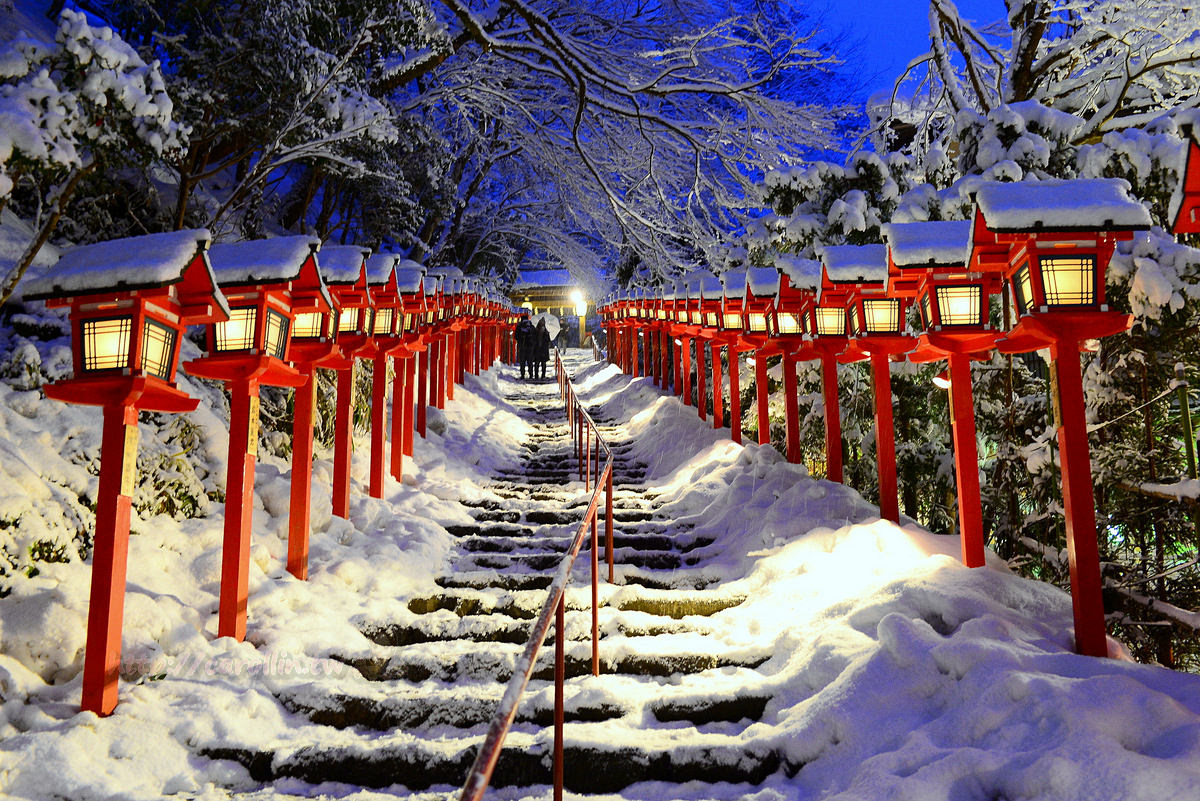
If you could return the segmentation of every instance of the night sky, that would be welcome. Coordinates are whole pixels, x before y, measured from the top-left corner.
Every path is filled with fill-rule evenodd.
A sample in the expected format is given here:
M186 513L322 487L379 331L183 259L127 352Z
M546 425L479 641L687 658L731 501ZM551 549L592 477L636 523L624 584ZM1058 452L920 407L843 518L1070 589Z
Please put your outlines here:
M865 84L864 98L876 92L889 89L908 62L928 50L928 3L923 0L830 0L826 8L826 18L831 29L842 28L850 39L858 39L861 44L850 65ZM1002 20L1006 16L1004 0L957 0L957 5L964 18L980 24Z

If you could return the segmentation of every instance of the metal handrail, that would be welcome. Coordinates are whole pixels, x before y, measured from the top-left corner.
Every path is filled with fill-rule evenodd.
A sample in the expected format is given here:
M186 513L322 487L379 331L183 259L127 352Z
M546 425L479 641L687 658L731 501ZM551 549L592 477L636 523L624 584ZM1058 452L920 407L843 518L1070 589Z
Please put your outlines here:
M601 436L594 421L580 402L561 359L561 353L555 348L555 369L579 461L580 477L592 493L586 513L567 552L559 564L543 605L495 713L459 796L460 801L479 801L487 790L506 736L515 717L519 701L533 673L538 652L548 633L553 615L556 628L555 651L555 690L554 761L553 777L555 801L561 801L563 793L563 740L565 661L565 590L577 557L590 528L591 547L592 675L599 675L598 631L598 537L597 526L601 488L603 483L605 497L606 547L610 584L613 580L613 457L611 449ZM596 440L594 486L591 446L593 435ZM599 455L602 447L607 457L601 469Z

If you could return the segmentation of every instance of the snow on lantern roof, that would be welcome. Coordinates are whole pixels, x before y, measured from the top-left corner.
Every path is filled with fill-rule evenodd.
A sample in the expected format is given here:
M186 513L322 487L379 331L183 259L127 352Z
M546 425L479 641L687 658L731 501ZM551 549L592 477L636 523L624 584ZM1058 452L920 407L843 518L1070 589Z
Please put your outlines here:
M366 259L366 266L368 283L374 285L384 284L390 279L392 272L402 260L401 255L388 253L377 253Z
M339 245L323 247L319 255L319 266L323 277L327 284L350 284L358 281L365 259L371 254L369 249L352 245Z
M209 260L218 283L222 285L251 284L266 282L284 282L296 279L308 258L320 248L320 240L315 237L301 235L215 244L209 250Z
M894 223L883 226L883 235L888 244L891 260L898 267L963 267L969 259L971 242L971 221L929 221L925 222Z
M797 289L815 291L819 288L821 276L821 262L816 260L802 258L787 254L778 254L775 259L776 268L787 277L792 288Z
M747 280L746 270L739 270L726 271L721 277L725 297L733 298L743 298L745 295Z
M418 292L421 288L424 277L424 270L419 267L415 268L403 265L415 263L402 261L400 266L396 268L396 278L399 291L405 294L410 294Z
M724 290L721 279L711 273L707 273L700 282L700 296L702 300L719 300L723 295Z
M206 249L211 241L211 234L205 229L188 229L112 240L77 247L65 252L54 266L41 276L25 282L23 298L27 300L44 299L57 296L78 295L109 290L132 290L162 287L179 281L198 253Z
M747 284L750 290L755 296L760 298L774 296L778 294L781 282L780 272L774 268L760 267L753 267L747 270Z
M853 245L825 246L820 249L819 254L826 273L831 281L838 283L881 283L887 278L887 246L880 244L857 246Z
M698 270L689 274L687 278L687 297L690 299L699 299L703 297L703 288L706 282L712 280L716 280L716 277L710 272L706 270Z
M1129 195L1130 184L1122 179L1076 179L1072 180L1048 180L1013 183L983 182L975 193L975 202L988 229L994 232L1020 232L1040 229L1059 230L1148 229L1151 223L1149 212L1143 205Z
M444 265L438 267L430 268L428 273L435 274L448 278L460 278L464 277L463 271L456 266L448 265Z

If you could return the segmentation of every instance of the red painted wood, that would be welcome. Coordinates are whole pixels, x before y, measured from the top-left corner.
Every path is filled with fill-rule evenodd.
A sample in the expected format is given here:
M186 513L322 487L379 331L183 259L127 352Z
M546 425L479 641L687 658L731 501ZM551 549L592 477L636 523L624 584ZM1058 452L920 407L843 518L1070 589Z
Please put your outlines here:
M137 410L132 405L104 407L100 473L98 489L81 708L102 716L110 715L117 702L131 509L130 488L123 479L127 463L136 464Z
M721 352L721 346L714 340L709 343L712 372L712 416L714 428L720 428L723 424L723 398Z
M416 430L422 438L426 438L426 426L429 384L430 380L430 356L433 345L431 343L427 349L421 351L418 356L418 366L417 397L415 406L416 424Z
M371 443L370 466L368 495L379 500L383 497L386 454L387 398L387 372L388 356L382 352L378 352L373 361L371 420Z
M231 401L229 443L222 565L218 620L218 637L228 636L240 641L245 638L253 499L254 473L256 463L258 415L257 404L253 401L259 394L258 381L231 382L230 389Z
M768 409L769 400L768 381L766 359L761 353L755 352L754 366L757 407L758 437L759 444L770 444L770 425Z
M682 389L681 396L685 405L691 405L692 401L692 366L691 349L692 337L680 337L679 343L680 356L681 361L680 368L682 375Z
M553 801L563 801L564 770L563 739L564 717L565 647L566 632L565 627L565 596L560 596L556 611L555 662L555 689L554 694L555 702L554 725L553 766Z
M786 433L786 458L790 463L800 463L800 435L798 413L798 394L796 362L786 354L782 358L783 368L785 401Z
M876 451L880 499L880 512L882 517L895 522L899 521L894 430L893 402L890 384L890 363L886 353L872 352L870 357L874 381L876 438Z
M316 393L316 376L314 367L303 370L307 378L305 383L295 389L294 406L292 469L289 522L287 570L297 578L305 581L308 576L308 557L311 526L311 491Z
M983 567L985 562L980 492L979 468L971 377L970 358L966 354L949 353L949 361L952 423L962 557L964 565L971 567Z
M695 339L697 403L698 416L702 420L706 420L707 392L706 384L707 374L704 341L700 339Z
M1067 540L1077 653L1104 658L1108 656L1089 448L1079 354L1079 341L1062 339L1050 347L1058 388L1060 426L1058 431Z
M827 480L843 483L844 478L837 367L837 359L835 354L828 352L821 354L823 396L825 412Z
M740 444L742 440L741 406L740 387L740 359L735 347L730 346L729 351L730 416L731 426L731 439L736 443Z
M333 485L331 489L333 514L344 519L348 519L349 496L352 453L352 421L354 378L355 369L353 361L351 367L337 371L337 384L334 435L334 468Z

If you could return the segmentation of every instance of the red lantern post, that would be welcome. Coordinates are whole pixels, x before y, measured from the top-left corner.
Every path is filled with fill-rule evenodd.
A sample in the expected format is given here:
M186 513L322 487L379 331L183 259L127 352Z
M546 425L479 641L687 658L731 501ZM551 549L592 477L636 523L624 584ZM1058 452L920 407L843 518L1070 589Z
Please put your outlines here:
M746 273L746 286L742 307L743 329L739 341L743 347L754 351L754 358L759 444L770 444L769 391L766 360L770 356L780 353L778 345L772 342L768 330L768 320L778 291L780 278L779 274L774 268L750 268Z
M191 375L224 382L230 394L230 429L218 634L241 640L245 637L253 495L259 420L259 394L261 386L301 387L307 378L288 363L293 315L293 281L297 276L295 259L273 261L263 255L274 247L252 242L213 246L210 254L213 270L232 308L229 320L208 326L207 355L185 365ZM317 282L311 290L307 289L302 304L307 310L314 302L311 293L321 294Z
M1184 128L1184 135L1188 138L1183 175L1172 197L1168 211L1171 230L1176 234L1193 234L1200 233L1200 139L1194 126L1189 125Z
M767 319L770 342L783 354L782 363L784 380L787 456L788 462L799 463L801 458L798 399L797 362L818 358L820 354L813 344L809 328L815 297L821 278L821 264L816 261L797 259L780 255L776 264L779 273L777 294Z
M44 276L27 282L24 301L45 300L48 307L70 309L74 377L44 386L46 397L68 403L96 406L103 408L100 476L96 500L91 582L81 708L102 716L110 714L117 704L128 546L136 470L137 424L139 410L175 413L193 411L199 403L174 385L182 336L186 324L227 319L229 311L204 254L210 239L205 230L187 230L100 243L69 250Z
M1145 206L1128 196L1128 184L1115 178L1065 181L1051 180L1010 184L984 183L977 192L972 232L972 267L1000 269L1012 288L1019 322L996 346L1003 352L1014 353L1049 348L1054 371L1058 436L1077 651L1084 655L1107 656L1107 646L1084 395L1079 355L1087 340L1124 332L1131 324L1131 316L1111 310L1105 305L1105 270L1118 241L1131 239L1134 231L1150 228L1150 218Z

